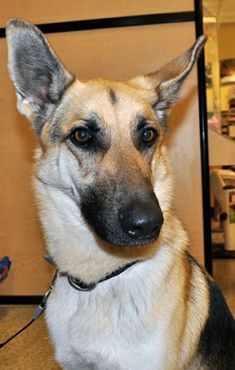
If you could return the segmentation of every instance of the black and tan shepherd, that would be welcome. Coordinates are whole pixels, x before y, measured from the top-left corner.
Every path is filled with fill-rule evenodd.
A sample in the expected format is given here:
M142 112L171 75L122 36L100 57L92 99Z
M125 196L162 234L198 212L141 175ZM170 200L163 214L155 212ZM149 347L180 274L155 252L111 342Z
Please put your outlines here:
M172 104L177 101L177 95L181 85L191 70L205 42L203 36L185 53L151 74L120 82L97 78L86 82L78 80L64 68L39 30L23 20L10 20L7 26L10 75L16 90L19 111L31 121L39 141L39 147L36 152L34 187L49 252L58 270L58 275L47 305L46 317L57 360L65 370L197 370L201 369L226 370L235 369L235 332L234 321L221 293L213 280L187 251L188 243L187 235L172 210L172 178L163 141L167 128L167 116Z

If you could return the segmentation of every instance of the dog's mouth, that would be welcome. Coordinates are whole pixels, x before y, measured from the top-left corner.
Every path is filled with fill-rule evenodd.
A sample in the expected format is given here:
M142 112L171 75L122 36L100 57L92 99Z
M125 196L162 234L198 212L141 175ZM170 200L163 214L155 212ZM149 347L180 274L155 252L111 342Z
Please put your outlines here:
M133 238L127 237L119 234L117 238L117 235L112 233L108 231L107 229L105 233L100 233L102 232L96 230L96 234L103 240L116 246L125 247L138 247L153 243L158 239L160 232L161 227L159 227L159 229L155 232L150 235L147 235L143 237Z

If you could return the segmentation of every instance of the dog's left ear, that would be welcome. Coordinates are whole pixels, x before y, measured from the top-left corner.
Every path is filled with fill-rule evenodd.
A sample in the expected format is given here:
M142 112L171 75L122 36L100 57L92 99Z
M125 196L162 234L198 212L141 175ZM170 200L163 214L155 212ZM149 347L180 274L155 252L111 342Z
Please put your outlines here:
M166 131L167 125L167 121L169 109L173 103L177 102L178 94L179 90L183 82L190 72L198 57L206 41L206 36L200 36L191 48L181 55L165 65L157 71L144 76L140 76L136 78L131 80L131 83L138 85L147 89L155 89L155 101L153 104L154 109L161 125Z
M61 99L66 88L70 85L74 78L63 66L39 29L26 21L19 19L12 19L7 24L6 30L8 49L8 64L10 76L16 90L18 105L17 103L18 110L30 120L35 130L38 137L40 137L41 131L44 124L51 116L54 109Z

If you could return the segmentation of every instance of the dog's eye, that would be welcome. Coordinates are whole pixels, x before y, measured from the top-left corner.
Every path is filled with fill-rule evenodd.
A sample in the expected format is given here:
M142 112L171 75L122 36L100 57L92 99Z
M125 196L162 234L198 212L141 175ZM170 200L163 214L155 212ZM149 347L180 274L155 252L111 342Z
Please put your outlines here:
M157 133L156 130L155 130L151 128L145 128L142 133L142 139L144 143L149 144L150 144L154 143L157 137Z
M72 134L71 138L74 143L74 144L78 145L82 145L87 144L90 140L91 142L92 136L89 130L85 128L77 128Z

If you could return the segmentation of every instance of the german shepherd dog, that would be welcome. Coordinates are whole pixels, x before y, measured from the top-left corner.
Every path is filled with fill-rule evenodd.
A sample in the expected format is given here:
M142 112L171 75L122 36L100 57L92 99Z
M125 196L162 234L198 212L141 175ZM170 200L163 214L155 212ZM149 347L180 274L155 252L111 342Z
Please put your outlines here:
M191 70L205 42L203 35L185 53L153 73L122 82L99 79L84 82L78 80L65 69L39 30L25 21L12 19L7 26L10 75L16 90L19 111L31 121L40 143L36 156L34 187L39 206L41 220L50 254L58 270L58 275L47 305L46 317L57 360L65 370L193 370L197 369L230 370L235 369L235 328L232 316L219 289L212 279L187 251L188 239L183 227L172 211L172 180L163 139L167 130L167 118L170 107L176 100L181 85Z

